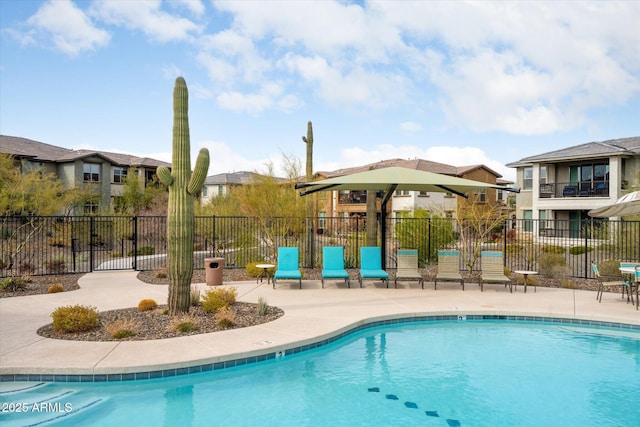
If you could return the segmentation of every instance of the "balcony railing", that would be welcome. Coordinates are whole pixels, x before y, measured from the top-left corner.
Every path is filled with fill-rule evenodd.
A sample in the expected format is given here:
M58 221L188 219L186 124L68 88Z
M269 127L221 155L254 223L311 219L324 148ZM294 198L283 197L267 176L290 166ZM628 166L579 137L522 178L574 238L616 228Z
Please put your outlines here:
M540 198L563 198L586 197L609 197L609 181L583 181L581 182L545 183L546 184L540 184Z
M338 203L341 204L366 204L367 200L367 196L366 192L359 193L357 192L351 192L348 194L339 194Z

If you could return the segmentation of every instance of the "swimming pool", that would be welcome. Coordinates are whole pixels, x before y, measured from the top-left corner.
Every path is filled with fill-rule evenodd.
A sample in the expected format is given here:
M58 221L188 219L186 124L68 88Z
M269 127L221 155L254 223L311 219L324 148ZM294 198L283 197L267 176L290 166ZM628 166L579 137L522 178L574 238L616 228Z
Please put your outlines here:
M154 426L268 425L370 426L413 425L444 426L640 426L640 332L636 329L625 330L566 324L493 320L401 323L362 329L316 349L249 365L204 373L152 380L94 383L23 383L24 391L0 396L1 404L49 402L42 413L0 414L2 426L27 425L58 416L59 424L103 426L121 425ZM66 417L65 404L80 412Z

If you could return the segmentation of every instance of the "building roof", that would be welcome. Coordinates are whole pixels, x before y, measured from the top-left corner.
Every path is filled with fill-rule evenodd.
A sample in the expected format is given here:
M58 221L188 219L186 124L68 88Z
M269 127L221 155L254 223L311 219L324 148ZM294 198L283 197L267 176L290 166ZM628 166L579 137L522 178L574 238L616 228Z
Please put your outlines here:
M530 165L534 163L568 161L572 160L593 158L607 156L635 156L640 155L640 137L629 137L604 141L590 142L549 152L524 158L512 163L508 163L506 166L515 168Z
M141 157L125 154L83 149L79 150L74 150L56 146L20 137L0 135L0 152L11 155L18 158L23 158L42 162L65 163L96 156L100 157L115 165L133 167L152 167L165 166L170 167L171 163L145 157Z
M207 176L205 180L205 185L239 185L249 184L253 182L260 175L254 172L244 171L238 171L240 172L226 173L222 173L214 175Z

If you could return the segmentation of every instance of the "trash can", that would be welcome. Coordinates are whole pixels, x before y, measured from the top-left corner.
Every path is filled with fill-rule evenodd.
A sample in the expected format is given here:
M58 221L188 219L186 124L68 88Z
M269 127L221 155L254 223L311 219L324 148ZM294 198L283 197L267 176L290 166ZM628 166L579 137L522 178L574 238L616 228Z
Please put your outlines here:
M224 258L205 258L205 277L206 285L211 286L215 286L222 285L223 283Z

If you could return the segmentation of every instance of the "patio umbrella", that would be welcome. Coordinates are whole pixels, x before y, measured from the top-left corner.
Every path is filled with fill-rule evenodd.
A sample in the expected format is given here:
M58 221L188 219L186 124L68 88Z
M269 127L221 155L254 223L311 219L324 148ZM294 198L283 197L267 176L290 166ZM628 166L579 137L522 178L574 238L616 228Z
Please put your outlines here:
M640 190L638 190L627 194L620 198L613 204L590 210L587 214L592 217L602 218L613 217L620 217L632 215L640 215Z
M385 265L386 248L384 240L386 233L386 223L384 219L386 215L386 204L394 191L399 190L433 192L449 192L466 198L468 192L476 189L491 188L518 192L518 190L484 182L465 179L452 176L419 170L400 167L385 167L307 183L298 183L294 188L303 190L299 193L302 196L322 191L359 190L369 190L382 191L381 216L382 220L381 229L383 238L382 249L382 265Z

